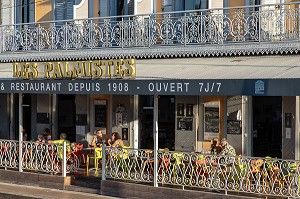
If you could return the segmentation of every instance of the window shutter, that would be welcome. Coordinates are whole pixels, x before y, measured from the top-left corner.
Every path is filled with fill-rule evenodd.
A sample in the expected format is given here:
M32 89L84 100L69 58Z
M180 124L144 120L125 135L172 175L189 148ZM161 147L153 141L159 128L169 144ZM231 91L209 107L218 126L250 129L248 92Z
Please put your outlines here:
M133 15L134 13L134 0L130 0L128 4L128 15Z
M56 0L55 5L55 20L64 20L64 15L65 11L64 13L65 1L63 0Z
M66 19L69 19L67 20L72 19L73 19L73 10L74 0L67 0L66 3Z
M30 0L28 1L29 5L28 8L29 6L29 22L35 22L35 0Z
M169 12L173 11L172 2L172 0L163 0L163 6L162 4L163 8L163 12Z
M99 4L100 4L100 17L107 17L108 15L108 0L101 0Z
M56 0L55 5L55 20L62 20L73 19L73 10L74 0Z

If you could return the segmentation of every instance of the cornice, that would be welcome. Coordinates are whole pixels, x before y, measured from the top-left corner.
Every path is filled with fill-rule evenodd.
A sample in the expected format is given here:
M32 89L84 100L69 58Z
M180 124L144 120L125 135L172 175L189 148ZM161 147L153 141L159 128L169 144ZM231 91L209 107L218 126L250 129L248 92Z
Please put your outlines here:
M218 45L214 44L202 46L198 45L190 46L167 46L151 48L140 48L142 47L117 49L111 48L88 49L72 50L60 50L38 51L30 51L13 53L7 52L0 54L0 62L14 62L37 61L57 61L99 59L133 58L141 59L158 58L196 57L208 57L231 56L265 55L266 54L283 54L298 53L300 46L300 42L296 41L292 42L290 41L284 43L280 42L276 43L258 43L234 44Z

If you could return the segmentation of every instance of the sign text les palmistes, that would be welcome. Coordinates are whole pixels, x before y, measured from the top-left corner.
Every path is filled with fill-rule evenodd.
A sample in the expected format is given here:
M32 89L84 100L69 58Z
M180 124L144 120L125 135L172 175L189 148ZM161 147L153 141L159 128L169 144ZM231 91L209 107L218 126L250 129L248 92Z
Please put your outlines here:
M68 62L70 61L62 62L61 61L55 62L21 62L13 63L13 77L24 79L34 79L38 78L57 79L62 79L66 78L70 79L83 78L90 78L94 79L101 78L130 78L135 77L135 59L112 59L110 60L92 60L78 61Z

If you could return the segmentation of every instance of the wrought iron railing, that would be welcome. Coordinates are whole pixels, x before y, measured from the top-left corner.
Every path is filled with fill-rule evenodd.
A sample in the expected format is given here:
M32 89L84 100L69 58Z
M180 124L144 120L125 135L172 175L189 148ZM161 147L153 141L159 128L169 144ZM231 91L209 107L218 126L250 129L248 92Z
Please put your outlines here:
M62 146L55 144L51 144L34 142L22 141L22 170L35 171L42 172L51 174L60 173L62 172L62 166L63 162L62 157ZM13 140L0 140L0 168L11 169L19 169L19 141ZM74 153L71 152L67 154L66 163L66 172L76 172L79 165L79 161L77 157Z
M256 194L291 197L300 197L300 161L290 160L285 160L273 158L264 158L237 156L223 156L195 153L176 152L172 151L159 150L157 158L158 165L157 172L158 183L165 184L220 190L235 192L240 192ZM114 148L106 148L105 173L105 177L107 178L147 182L153 182L154 176L154 158L153 151L149 150L145 150Z
M115 17L83 19L64 21L57 21L34 23L7 25L0 26L0 52L35 51L40 51L62 49L66 50L79 49L120 48L125 48L142 47L153 48L161 46L174 46L178 45L183 46L214 44L221 45L232 43L271 42L279 42L299 40L300 19L298 2L282 4L236 7L216 9L197 10L182 12L159 13L146 15L122 16Z

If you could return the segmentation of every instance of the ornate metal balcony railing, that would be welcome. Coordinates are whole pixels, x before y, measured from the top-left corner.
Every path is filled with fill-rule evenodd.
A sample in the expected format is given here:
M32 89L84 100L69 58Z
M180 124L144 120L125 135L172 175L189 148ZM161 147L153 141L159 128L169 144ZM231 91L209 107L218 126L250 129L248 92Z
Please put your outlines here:
M250 6L215 9L197 10L182 12L156 13L157 14L84 19L64 21L56 21L24 24L4 25L0 26L0 53L17 52L43 51L64 50L97 49L103 48L110 49L137 48L147 50L158 47L173 46L189 47L197 45L215 45L216 49L220 46L228 44L243 44L279 42L284 43L288 41L298 42L300 38L299 36L300 22L298 2L292 3L273 5ZM127 53L120 55L125 57ZM105 55L108 57L117 55Z
M191 153L168 151L158 151L157 162L158 162L157 175L158 183L165 184L194 187L208 189L222 190L226 191L268 195L300 198L300 161L290 160L285 160L273 158L264 158L237 156L223 156L195 153ZM154 176L154 158L153 151L149 150L145 150L114 148L106 148L105 178L128 180L147 182L153 182Z
M62 173L62 159L61 155L62 151L62 146L54 144L41 143L24 141L22 143L22 169L30 171L36 171L53 174L54 173ZM15 140L0 140L0 168L11 169L19 169L19 142ZM71 153L67 155L67 159L66 172L76 172L79 165L79 161L75 154Z

